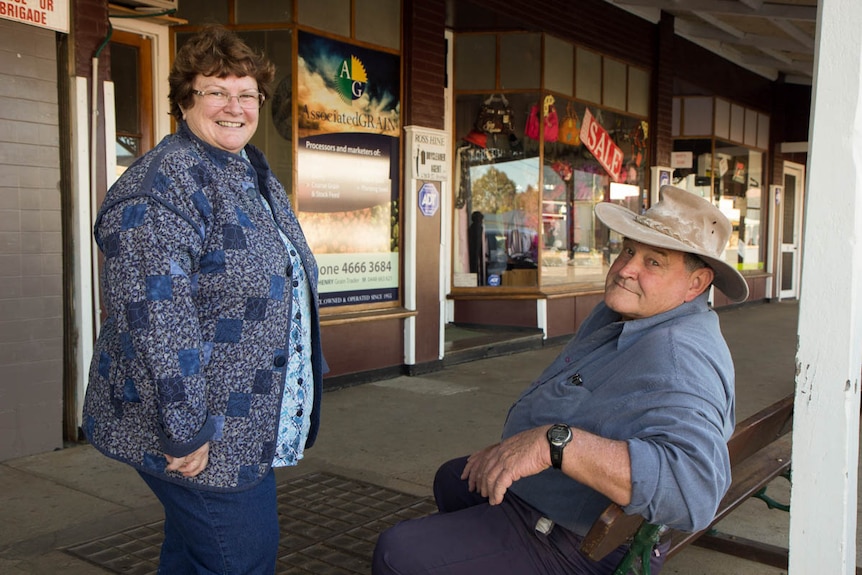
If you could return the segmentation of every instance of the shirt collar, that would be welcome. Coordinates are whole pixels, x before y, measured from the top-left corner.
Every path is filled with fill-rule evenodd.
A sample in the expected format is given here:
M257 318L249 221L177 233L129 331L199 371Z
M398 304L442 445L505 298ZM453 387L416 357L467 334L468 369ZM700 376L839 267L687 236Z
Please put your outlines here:
M638 336L644 332L658 325L681 317L710 311L708 303L708 292L704 292L693 300L682 304L668 311L652 316L640 319L627 320L623 322L620 315L610 310L617 317L616 321L620 321L623 324L619 339L621 346L626 339Z

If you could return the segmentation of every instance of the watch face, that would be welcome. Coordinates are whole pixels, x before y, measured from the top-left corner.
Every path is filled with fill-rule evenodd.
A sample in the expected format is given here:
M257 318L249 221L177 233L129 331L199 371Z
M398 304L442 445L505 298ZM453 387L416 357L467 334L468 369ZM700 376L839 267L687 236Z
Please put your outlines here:
M566 426L558 425L550 428L547 434L550 442L558 445L562 445L569 441L571 437L571 430Z

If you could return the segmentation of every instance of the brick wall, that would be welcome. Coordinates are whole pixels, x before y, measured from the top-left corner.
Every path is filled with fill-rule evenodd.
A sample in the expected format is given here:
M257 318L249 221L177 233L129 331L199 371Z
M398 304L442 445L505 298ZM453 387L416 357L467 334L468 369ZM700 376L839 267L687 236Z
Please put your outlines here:
M74 32L73 36L75 41L74 54L74 64L71 71L73 76L91 77L92 59L108 34L108 3L104 0L73 0L70 10ZM109 45L100 51L99 78L107 79L108 66Z
M556 37L573 41L604 54L622 59L635 64L651 67L654 55L654 27L651 23L601 0L544 0L538 3L531 0L474 0L475 4L496 11L518 25L520 30L541 30Z
M63 304L59 134L56 43L53 31L0 19L0 182L0 460L51 450L62 446Z
M404 51L403 57L404 69L404 101L409 103L405 110L405 125L415 125L437 129L444 129L444 92L446 71L444 34L445 16L445 0L406 0L403 5L405 26Z

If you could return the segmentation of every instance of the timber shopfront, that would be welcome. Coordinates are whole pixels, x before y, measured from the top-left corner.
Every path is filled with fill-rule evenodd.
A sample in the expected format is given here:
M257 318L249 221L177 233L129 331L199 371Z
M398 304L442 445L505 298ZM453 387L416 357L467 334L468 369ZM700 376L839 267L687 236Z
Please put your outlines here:
M404 321L416 313L403 304L401 185L402 115L401 0L296 0L292 2L265 3L248 0L182 0L178 13L189 25L174 28L176 49L204 24L220 23L236 31L250 46L266 54L277 67L271 96L261 111L260 125L251 143L263 150L273 169L290 194L298 218L318 263L324 354L331 370L326 381L358 372L389 370L400 374L404 360Z
M324 353L331 369L326 382L339 386L443 366L446 325L505 326L540 330L546 338L570 336L602 297L604 276L620 249L621 239L594 219L594 206L600 202L614 202L640 212L654 202L659 179L683 178L671 165L671 155L687 136L671 134L674 99L680 58L696 76L701 65L674 48L673 21L649 22L601 0L544 3L540 11L531 2L484 0L296 0L270 4L249 0L183 0L176 15L189 23L175 28L175 48L205 23L223 23L274 60L278 70L272 99L265 103L254 144L263 149L278 176L290 190L299 219L319 261ZM709 156L711 174L720 172L727 156L728 180L716 181L707 194L729 210L741 210L734 251L743 245L741 267L760 274L767 248L751 179L768 181L766 148L712 132L702 134L690 169L698 173L701 157ZM720 94L732 107L736 104L711 77L744 77L751 94L771 84L720 60L697 93ZM745 185L732 180L738 171ZM748 147L745 157L735 148Z
M453 207L448 321L463 325L511 326L540 329L546 338L568 337L603 296L605 274L619 252L622 238L602 225L593 214L598 202L614 202L638 213L657 201L662 184L674 184L710 200L727 215L734 229L724 257L745 275L754 301L769 298L769 183L770 98L751 99L751 93L771 94L771 83L688 43L674 36L672 16L648 27L605 4L585 2L554 17L537 18L515 28L501 13L496 20L481 9L468 14L473 19L453 17L452 60ZM710 298L715 308L731 303L715 289Z
M745 275L754 299L765 298L767 243L768 189L765 177L766 157L769 146L770 119L768 115L719 97L690 96L673 98L673 152L671 162L673 184L711 201L726 215L733 225L733 231L725 252L725 260L736 267ZM722 293L715 290L713 303L718 307L727 301Z
M455 36L454 66L456 159L453 228L453 282L454 318L456 322L544 327L547 335L573 333L577 317L570 305L594 306L603 289L604 276L620 249L621 238L602 225L593 214L598 202L615 202L637 212L649 206L649 122L651 75L648 69L547 34L537 33L463 33ZM557 304L560 313L547 312Z

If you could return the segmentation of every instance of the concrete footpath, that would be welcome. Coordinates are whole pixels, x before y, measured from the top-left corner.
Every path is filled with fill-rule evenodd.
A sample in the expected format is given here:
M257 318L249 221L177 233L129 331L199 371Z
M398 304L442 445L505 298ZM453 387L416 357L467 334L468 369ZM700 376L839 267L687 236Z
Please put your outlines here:
M324 393L322 429L317 444L296 468L278 470L279 500L283 534L278 573L327 575L368 573L368 560L378 531L400 519L430 512L430 485L437 466L449 458L470 452L496 441L510 403L562 348L555 346L460 364L423 376L397 378ZM86 444L0 463L0 574L52 574L155 573L162 515L161 508L134 471L99 454ZM793 391L798 304L787 302L750 305L720 312L722 328L734 357L737 370L737 417L739 421ZM751 500L721 524L722 531L787 546L788 514L766 508L762 502ZM664 574L778 574L784 571L690 546L665 566ZM770 496L789 502L789 488L781 477L770 486Z

